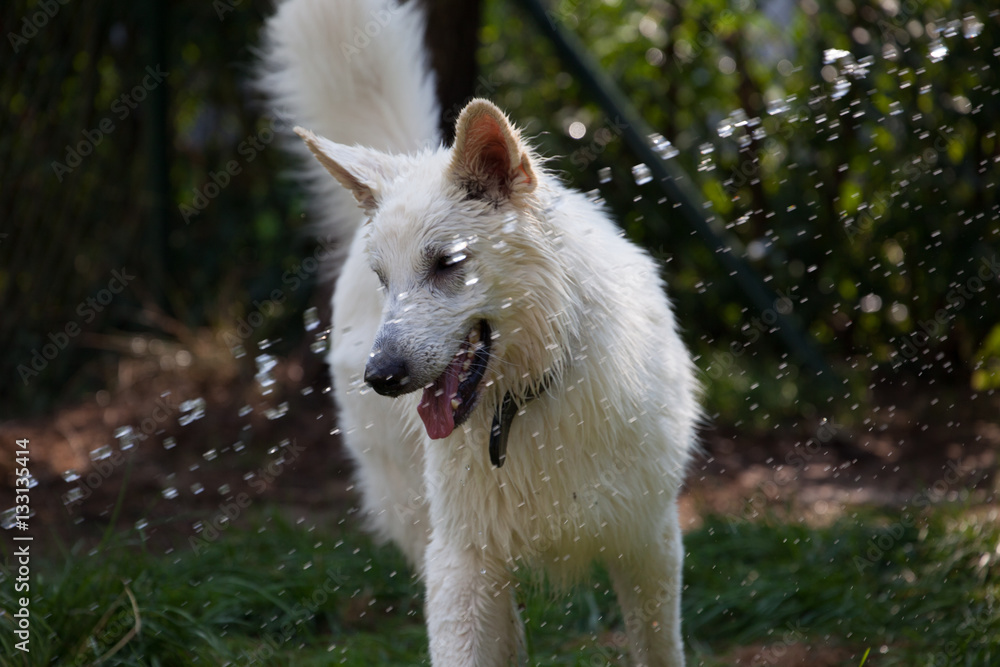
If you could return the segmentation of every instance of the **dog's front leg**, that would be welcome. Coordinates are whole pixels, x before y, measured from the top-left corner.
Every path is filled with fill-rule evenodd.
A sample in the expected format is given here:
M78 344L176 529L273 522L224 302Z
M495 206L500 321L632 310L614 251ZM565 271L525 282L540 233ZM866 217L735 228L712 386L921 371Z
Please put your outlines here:
M436 535L432 535L426 558L427 603L426 610L432 664L436 667L504 667L526 663L524 631L513 597L513 586L509 572L503 562L490 558L472 544L457 549Z
M634 667L684 667L685 661L681 631L680 602L683 548L675 509L671 509L667 516L662 539L652 544L642 545L620 558L612 559L607 563L623 614L630 645L630 652Z

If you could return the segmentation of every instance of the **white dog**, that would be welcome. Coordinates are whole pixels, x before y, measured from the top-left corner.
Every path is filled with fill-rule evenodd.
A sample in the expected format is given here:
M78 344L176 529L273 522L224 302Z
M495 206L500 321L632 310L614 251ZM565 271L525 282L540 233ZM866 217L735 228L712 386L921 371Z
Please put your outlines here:
M683 553L676 504L698 417L694 368L683 345L654 260L625 239L604 210L550 175L504 114L488 100L473 100L461 111L454 147L441 147L433 80L422 43L424 21L415 1L400 6L373 0L288 0L268 23L263 86L279 110L314 132L296 128L318 160L307 173L323 223L350 245L334 293L330 361L344 440L355 461L365 512L374 531L399 545L427 584L426 614L433 665L480 667L524 661L524 633L514 600L515 570L540 567L557 582L571 582L597 560L607 565L623 610L633 662L644 665L684 665L679 607Z

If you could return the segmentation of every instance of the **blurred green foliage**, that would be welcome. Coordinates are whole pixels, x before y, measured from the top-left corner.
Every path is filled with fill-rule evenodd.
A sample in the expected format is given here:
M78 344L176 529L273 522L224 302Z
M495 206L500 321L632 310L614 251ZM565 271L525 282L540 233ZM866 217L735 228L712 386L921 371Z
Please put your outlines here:
M279 334L293 340L302 326L288 326L288 317L300 317L316 276L292 287L280 277L313 251L295 182L281 176L290 166L273 136L273 119L264 116L250 85L258 32L272 2L53 4L47 13L37 1L5 3L2 23L14 34L31 36L6 47L0 97L7 107L0 142L0 210L5 237L0 237L0 293L6 316L0 319L0 338L4 343L0 419L48 409L56 401L70 401L115 381L120 344L109 335L146 331L172 338L180 327L211 326L221 336L268 299L275 288L285 296L255 337ZM106 288L114 270L123 268L137 278L109 298ZM152 315L158 307L168 313L174 325ZM150 79L148 68L163 75Z
M676 146L678 159L714 206L714 217L746 245L746 257L779 297L775 308L791 309L807 326L836 370L845 377L854 401L884 384L951 382L985 391L997 386L998 346L986 338L1000 316L998 298L1000 118L1000 13L971 2L803 2L565 0L551 4L550 16L579 35L652 126ZM654 184L636 186L630 171L635 160L616 131L615 120L600 112L523 15L493 1L487 16L481 65L490 72L496 99L536 134L553 167L582 189L596 188L623 219L627 233L665 261L672 294L708 384L710 411L765 420L794 412L810 414L825 400L771 333L769 314L748 307L739 289L679 219Z
M853 2L596 0L563 0L551 4L552 18L578 34L651 125L678 149L678 159L716 210L707 213L741 240L754 267L815 336L855 397L884 383L944 381L989 391L999 383L997 275L988 261L1000 250L1000 205L997 188L1000 147L1000 13L963 0ZM273 119L263 117L248 83L260 26L272 3L260 2L62 5L23 43L9 44L0 89L8 122L0 142L0 290L3 305L3 417L43 409L114 380L115 357L104 334L158 329L146 306L157 303L185 326L229 330L277 288L288 298L256 334L294 337L315 276L293 289L281 278L310 252L300 190L284 174L290 163L269 137ZM662 260L687 338L706 374L711 412L733 419L821 413L824 402L771 333L767 314L748 308L740 290L677 217L654 184L636 185L631 157L614 124L597 109L537 31L511 3L488 0L482 32L480 95L492 97L523 125L567 181L585 191L598 188L629 234ZM121 265L139 276L90 322L81 320L77 305L97 296ZM71 322L83 331L24 383L18 369ZM156 65L168 72L160 98L151 93L121 117L119 104ZM4 5L2 23L17 35L42 11L39 4L20 0ZM108 119L113 127L69 173L53 167ZM167 123L157 124L158 104Z

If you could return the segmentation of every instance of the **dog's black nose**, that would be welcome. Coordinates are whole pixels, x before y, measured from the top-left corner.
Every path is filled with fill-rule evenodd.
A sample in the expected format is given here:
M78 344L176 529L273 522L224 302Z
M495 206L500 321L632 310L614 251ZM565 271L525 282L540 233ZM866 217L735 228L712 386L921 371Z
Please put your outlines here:
M398 357L381 352L377 352L369 360L366 366L364 377L365 382L371 386L380 395L395 396L405 393L409 386L408 370L405 361Z

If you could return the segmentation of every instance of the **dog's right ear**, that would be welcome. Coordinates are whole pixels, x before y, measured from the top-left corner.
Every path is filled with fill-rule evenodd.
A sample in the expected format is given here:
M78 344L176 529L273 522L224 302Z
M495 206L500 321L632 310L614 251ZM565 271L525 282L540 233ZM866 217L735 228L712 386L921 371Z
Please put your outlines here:
M293 129L305 142L318 161L328 170L333 177L352 193L362 208L370 214L377 208L380 188L394 173L395 169L390 157L377 151L357 146L352 147L338 144L298 126Z
M521 140L520 134L497 106L485 99L474 99L468 103L459 116L456 125L456 137L452 152L451 173L456 180L471 196L497 203L515 196L527 195L534 190L537 184L530 151Z

